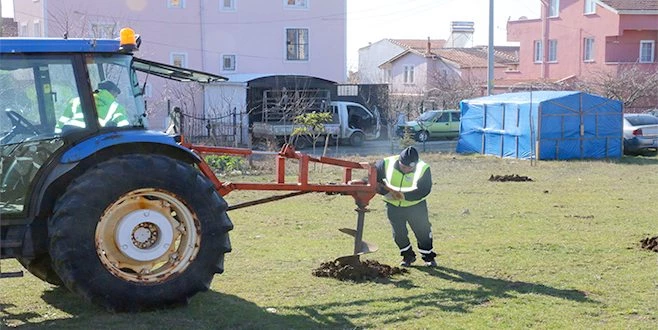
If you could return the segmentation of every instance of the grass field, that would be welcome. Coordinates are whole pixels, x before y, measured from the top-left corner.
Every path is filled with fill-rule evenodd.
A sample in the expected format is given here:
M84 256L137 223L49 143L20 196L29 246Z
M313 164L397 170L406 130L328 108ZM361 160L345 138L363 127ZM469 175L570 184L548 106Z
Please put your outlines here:
M356 226L353 198L312 194L228 212L236 227L231 233L233 252L227 255L225 274L216 276L210 291L196 295L188 307L137 314L110 314L81 300L64 289L53 287L27 273L23 278L0 280L0 302L2 327L88 329L304 329L325 328L348 329L493 329L655 329L658 322L658 254L641 248L640 239L658 235L655 206L658 195L658 160L654 157L625 158L617 162L598 161L540 162L447 154L420 155L431 165L435 185L428 201L439 268L412 267L408 273L386 280L357 283L315 277L310 273L323 262L351 253L353 240L336 229ZM383 202L375 197L367 214L364 239L380 246L379 252L363 257L396 267L400 259L385 216ZM490 182L489 176L517 174L530 177L532 182ZM225 198L232 204L268 194L234 191ZM271 174L223 178L230 181L270 181ZM315 174L322 180L332 180L332 168L316 167ZM20 270L19 264L12 260L2 260L2 271Z

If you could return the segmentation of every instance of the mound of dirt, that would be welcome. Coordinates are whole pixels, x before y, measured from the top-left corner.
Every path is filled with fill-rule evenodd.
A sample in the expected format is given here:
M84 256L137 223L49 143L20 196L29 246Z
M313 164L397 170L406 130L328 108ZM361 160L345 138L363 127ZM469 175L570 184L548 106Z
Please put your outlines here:
M533 181L532 179L527 176L521 176L517 174L505 175L494 175L492 174L489 179L489 181L502 182L520 182Z
M654 236L654 237L642 239L640 242L641 242L641 248L646 249L654 252L658 252L658 236Z
M370 260L360 261L355 259L351 260L341 260L340 258L333 261L325 262L321 263L320 267L312 271L312 275L319 277L328 277L335 278L342 281L367 281L390 278L393 275L408 273L407 269L380 264L376 261Z

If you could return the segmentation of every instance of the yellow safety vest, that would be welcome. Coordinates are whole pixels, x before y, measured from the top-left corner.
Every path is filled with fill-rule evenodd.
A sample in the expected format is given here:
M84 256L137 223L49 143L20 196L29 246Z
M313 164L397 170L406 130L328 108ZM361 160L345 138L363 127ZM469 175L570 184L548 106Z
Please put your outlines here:
M98 113L98 119L101 126L106 126L108 122L112 121L118 126L128 126L130 124L126 116L126 110L121 105L117 103L112 95L107 91L102 89L93 95ZM80 127L85 127L84 115L80 106L80 98L76 97L69 102L69 106L58 120L57 128L62 128L64 125L68 125Z
M384 166L386 173L384 180L384 184L390 189L404 193L416 190L418 182L425 172L430 167L424 161L420 160L417 163L415 171L405 174L395 168L395 162L399 159L399 155L384 158ZM425 197L419 200L410 201L408 200L398 200L392 199L390 194L384 195L384 201L393 205L401 207L408 207L419 203L425 199Z

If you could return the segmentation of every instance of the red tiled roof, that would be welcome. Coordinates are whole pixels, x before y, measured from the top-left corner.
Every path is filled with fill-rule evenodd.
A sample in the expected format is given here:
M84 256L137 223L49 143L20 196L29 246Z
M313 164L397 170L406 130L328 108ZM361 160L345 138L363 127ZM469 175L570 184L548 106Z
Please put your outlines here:
M599 1L617 10L658 10L658 0L601 0Z
M423 53L425 53L427 49L428 40L418 39L388 39L392 42L406 49L411 49ZM442 39L429 39L431 51L441 48L446 44L446 40Z
M477 48L446 48L437 50L436 54L444 59L458 64L462 67L487 67L488 63L488 53L486 47L479 47ZM498 47L494 47L494 62L498 65L504 65L518 63L518 55L515 54L518 52L518 47L513 47L515 50L512 56L509 52L509 47L504 49L506 51L499 51Z
M471 48L443 48L447 40L439 39L429 40L430 46L430 51L429 55L438 56L444 59L455 63L464 68L483 67L487 67L488 61L487 46L479 46ZM391 62L404 55L409 52L413 52L422 55L428 55L427 50L428 40L416 39L387 39L390 41L406 49L406 51L401 53L386 62ZM518 63L518 56L519 46L494 46L494 62L498 65L504 65Z

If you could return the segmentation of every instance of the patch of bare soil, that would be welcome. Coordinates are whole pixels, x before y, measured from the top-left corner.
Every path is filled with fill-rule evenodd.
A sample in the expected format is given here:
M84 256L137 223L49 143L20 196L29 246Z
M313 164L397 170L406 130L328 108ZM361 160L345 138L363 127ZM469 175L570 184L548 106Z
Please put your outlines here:
M649 238L648 236L647 238L640 240L642 249L646 249L654 252L658 252L658 236L656 236Z
M502 182L522 182L533 181L530 177L526 176L521 176L517 174L505 175L494 175L492 174L489 179L489 181Z
M393 267L379 263L373 260L369 260L361 261L357 259L351 259L345 260L340 258L333 261L325 262L321 263L320 267L312 271L312 275L319 277L328 277L335 278L342 281L353 281L357 282L364 281L370 281L389 278L393 275L404 274L409 270L398 267Z

